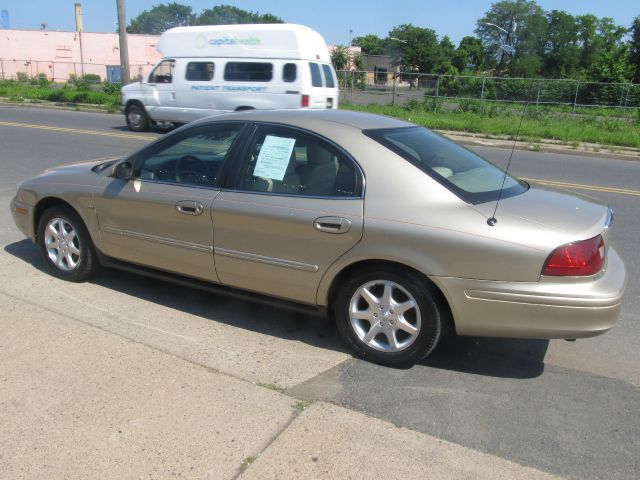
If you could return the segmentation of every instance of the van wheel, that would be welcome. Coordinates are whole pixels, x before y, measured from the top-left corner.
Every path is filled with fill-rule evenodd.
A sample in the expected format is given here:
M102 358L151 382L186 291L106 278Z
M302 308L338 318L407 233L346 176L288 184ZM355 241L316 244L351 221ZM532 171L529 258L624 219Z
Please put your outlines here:
M136 132L140 132L147 131L149 127L149 120L145 110L143 107L137 104L133 104L126 108L126 119L129 129Z
M333 305L333 311L340 334L360 357L384 365L394 367L404 367L413 365L431 352L439 341L444 320L441 307L434 291L423 279L411 272L395 269L380 270L363 272L350 278L342 285Z

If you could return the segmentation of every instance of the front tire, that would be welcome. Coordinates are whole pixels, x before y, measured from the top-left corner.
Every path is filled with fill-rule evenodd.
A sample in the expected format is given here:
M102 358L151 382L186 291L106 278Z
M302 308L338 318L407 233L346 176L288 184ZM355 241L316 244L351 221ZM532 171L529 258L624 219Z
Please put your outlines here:
M145 110L142 106L134 103L127 107L125 114L126 116L126 121L129 129L136 132L141 132L149 130L149 119Z
M54 276L68 281L83 282L95 273L99 268L99 262L91 239L80 217L70 208L63 206L54 206L43 212L38 224L38 244L43 259L49 270Z
M352 349L361 357L379 364L394 367L404 367L413 365L431 352L436 346L440 338L444 319L441 307L433 287L417 274L399 269L387 269L359 273L351 277L342 285L334 303L334 312L339 332Z

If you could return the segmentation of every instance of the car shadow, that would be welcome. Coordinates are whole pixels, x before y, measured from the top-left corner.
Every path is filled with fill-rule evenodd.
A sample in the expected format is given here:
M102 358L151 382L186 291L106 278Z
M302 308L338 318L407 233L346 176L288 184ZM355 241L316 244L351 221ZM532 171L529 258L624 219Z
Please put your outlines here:
M298 341L317 347L345 353L350 353L340 338L332 320L326 316L311 315L234 298L114 269L105 269L89 281L91 283L182 312L200 317L209 321L222 323L273 337ZM425 367L476 374L486 376L524 379L537 377L544 372L544 359L549 342L545 340L520 340L454 336L438 346L434 352L413 368ZM5 246L5 251L43 272L48 273L37 247L30 241L26 239Z
M550 340L492 338L486 337L464 337L454 336L449 338L435 349L433 353L420 362L421 365L433 368L457 371L485 376L521 379L534 378L540 376L544 371L544 360Z
M203 318L209 321L222 323L273 337L298 341L317 347L345 353L349 353L348 349L342 342L333 322L325 316L307 314L234 298L136 274L113 269L105 269L89 280L89 282L109 289L181 312ZM36 245L27 239L4 246L4 251L31 265L40 271L49 274L48 270L41 257Z
M149 133L157 133L164 134L174 130L179 127L173 126L175 127L163 127L159 125L150 125L147 131ZM112 130L116 130L121 132L136 133L129 129L127 125L115 125L110 127Z

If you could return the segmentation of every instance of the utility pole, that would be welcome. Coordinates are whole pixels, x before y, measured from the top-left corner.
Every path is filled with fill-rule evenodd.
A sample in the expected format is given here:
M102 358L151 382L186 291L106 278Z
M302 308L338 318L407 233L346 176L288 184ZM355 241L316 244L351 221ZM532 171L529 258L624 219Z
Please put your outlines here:
M124 0L116 0L117 4L118 25L119 37L119 44L121 68L121 81L123 86L129 83L130 81L129 63L126 27L126 20Z
M75 8L75 14L76 32L78 33L80 50L81 70L81 77L84 78L84 68L83 51L82 36L83 28L82 11L80 3L75 3L74 10Z

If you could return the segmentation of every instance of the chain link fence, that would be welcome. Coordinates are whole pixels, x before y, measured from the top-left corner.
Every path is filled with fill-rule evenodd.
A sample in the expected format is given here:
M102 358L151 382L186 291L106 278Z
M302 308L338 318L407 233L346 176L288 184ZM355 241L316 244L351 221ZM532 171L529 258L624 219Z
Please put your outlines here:
M541 109L553 112L579 114L591 114L622 119L640 115L640 85L628 83L602 83L563 79L538 79L443 75L412 73L389 73L385 71L338 71L341 102L359 105L379 104L413 107L437 103L440 109L454 111L471 111L483 113L498 106L502 109L528 103L529 108Z

